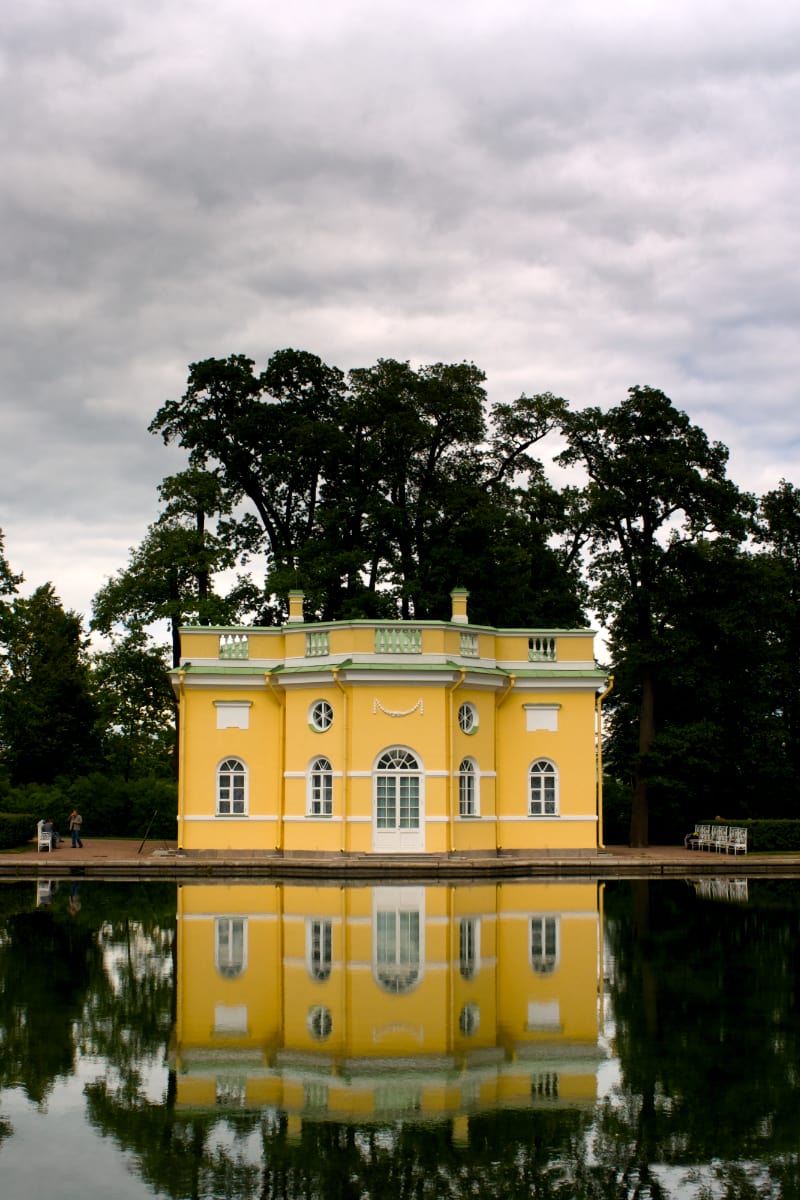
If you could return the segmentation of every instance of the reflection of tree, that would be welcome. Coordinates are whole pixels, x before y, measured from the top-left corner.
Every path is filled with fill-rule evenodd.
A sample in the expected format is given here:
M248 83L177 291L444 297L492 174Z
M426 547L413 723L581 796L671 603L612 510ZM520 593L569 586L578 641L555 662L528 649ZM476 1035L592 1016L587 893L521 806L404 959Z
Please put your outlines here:
M143 1178L151 1188L174 1198L225 1196L230 1200L331 1200L436 1198L565 1197L580 1195L618 1198L616 1178L606 1179L586 1162L586 1137L592 1113L575 1110L528 1111L477 1116L470 1120L467 1143L454 1142L448 1120L437 1124L357 1125L305 1121L297 1139L289 1136L286 1120L258 1113L179 1112L169 1106L147 1104L100 1080L86 1088L91 1121L136 1157ZM252 1135L261 1132L261 1163L252 1162Z
M72 1069L77 1046L98 1059L97 1077L85 1089L88 1120L135 1159L137 1172L156 1195L204 1200L223 1195L233 1200L415 1200L511 1198L617 1200L674 1195L727 1195L740 1200L768 1193L800 1199L797 1111L800 1087L800 911L796 883L751 880L749 906L704 902L685 884L637 884L608 884L605 909L614 969L611 985L622 1086L593 1109L539 1106L471 1115L456 1139L451 1122L348 1124L307 1118L296 1125L272 1110L178 1108L173 1075L162 1098L147 1096L145 1067L162 1064L173 1014L174 885L139 885L129 917L131 890L95 882L80 884L80 910L69 915L69 885L61 885L48 908L31 911L32 887L12 885L0 892L0 1086L20 1085L35 1102L45 1098L54 1078ZM662 1164L672 1168L668 1183L660 1184ZM0 1140L11 1131L0 1119Z
M164 1056L172 1024L173 977L169 965L173 930L157 925L145 931L140 922L126 917L115 927L104 925L102 937L104 948L113 956L101 985L93 991L82 1026L82 1038L92 1054L105 1059L134 1084L143 1066Z
M149 1104L140 1094L121 1087L116 1089L110 1087L107 1080L99 1079L86 1087L89 1121L106 1136L112 1135L121 1147L134 1153L141 1176L154 1191L173 1197L197 1197L209 1195L226 1195L232 1200L238 1196L256 1195L254 1191L226 1191L209 1193L205 1186L215 1159L214 1151L207 1148L208 1129L217 1119L215 1114L176 1119L170 1096L167 1104Z
M85 997L101 967L99 950L90 930L67 922L51 909L17 913L7 918L0 947L0 1034L3 1050L0 1060L0 1087L21 1087L32 1101L42 1104L51 1089L55 1078L72 1073L75 1056L73 1026L81 1014Z
M721 1174L731 1181L744 1160L773 1162L776 1171L796 1174L797 1122L800 1081L797 1068L800 1051L800 963L798 956L800 917L797 895L767 881L750 882L750 903L745 907L700 901L688 887L637 882L633 902L623 886L607 889L608 934L616 965L612 993L616 1022L616 1045L627 1100L605 1105L599 1113L597 1154L603 1160L636 1166L644 1182L651 1163L666 1163L685 1167L719 1160Z
M171 1020L172 982L168 951L174 925L175 885L147 885L137 888L137 922L126 917L123 899L132 894L118 885L65 883L55 890L47 907L31 908L33 884L11 885L3 890L0 932L0 1087L21 1087L34 1103L43 1103L57 1078L73 1073L78 1047L87 1048L133 1080L144 1057L165 1051Z

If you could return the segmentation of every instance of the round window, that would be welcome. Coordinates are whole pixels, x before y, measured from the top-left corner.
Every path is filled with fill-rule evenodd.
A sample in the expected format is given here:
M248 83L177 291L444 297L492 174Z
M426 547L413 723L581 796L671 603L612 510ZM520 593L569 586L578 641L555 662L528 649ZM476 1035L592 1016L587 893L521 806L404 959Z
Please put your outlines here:
M467 734L475 732L478 726L478 716L477 711L474 705L470 703L463 703L458 710L458 721L461 731Z
M308 1013L307 1024L309 1032L314 1039L318 1041L325 1040L330 1034L332 1030L332 1016L330 1011L327 1007L320 1005L312 1007Z
M333 710L331 704L324 700L318 700L312 704L310 711L310 723L313 729L319 732L323 732L329 728L333 721Z
M480 1022L480 1012L478 1006L473 1003L467 1003L462 1009L459 1016L459 1029L463 1036L472 1036L477 1032Z

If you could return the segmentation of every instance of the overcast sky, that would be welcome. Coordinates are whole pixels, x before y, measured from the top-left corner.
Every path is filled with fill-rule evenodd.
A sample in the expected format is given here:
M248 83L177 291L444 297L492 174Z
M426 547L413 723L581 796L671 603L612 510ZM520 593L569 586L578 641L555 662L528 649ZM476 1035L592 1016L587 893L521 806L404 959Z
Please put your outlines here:
M0 39L2 321L0 325L0 521L11 566L26 573L25 592L50 579L66 605L88 615L95 590L120 567L157 513L156 484L183 461L146 430L162 401L182 395L190 361L242 352L261 365L279 347L305 349L346 370L389 356L418 364L469 359L485 370L491 400L550 390L579 406L617 404L633 384L658 386L731 453L730 474L738 484L762 494L785 477L800 486L798 383L800 376L800 6L788 0L332 0L31 0L4 8Z

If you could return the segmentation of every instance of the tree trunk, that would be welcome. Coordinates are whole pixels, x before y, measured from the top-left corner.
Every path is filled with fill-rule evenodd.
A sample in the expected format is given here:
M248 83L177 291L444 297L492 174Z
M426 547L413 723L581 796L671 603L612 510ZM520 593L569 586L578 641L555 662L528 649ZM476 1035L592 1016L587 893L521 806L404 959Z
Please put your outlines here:
M655 736L655 718L654 683L651 669L645 666L642 678L642 695L639 718L639 755L633 789L630 830L630 844L634 847L647 847L649 842L648 779L642 760L648 754Z

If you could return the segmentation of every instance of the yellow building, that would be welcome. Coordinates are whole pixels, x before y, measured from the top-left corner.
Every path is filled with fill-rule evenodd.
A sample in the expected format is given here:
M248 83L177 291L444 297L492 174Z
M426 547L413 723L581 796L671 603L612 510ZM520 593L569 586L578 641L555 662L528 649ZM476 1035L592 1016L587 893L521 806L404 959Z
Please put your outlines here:
M180 767L178 843L182 850L348 853L487 853L534 849L595 849L600 842L597 754L598 693L606 681L593 660L593 631L494 629L468 624L466 591L455 590L450 622L379 622L363 620L304 623L302 592L291 593L288 624L272 628L190 628L182 630L182 661L173 678L180 705Z
M236 1106L279 1110L298 1123L305 1118L364 1121L409 1118L453 1121L456 1137L470 1113L500 1108L593 1105L598 1096L598 1071L605 1056L601 1046L602 921L599 884L585 880L450 886L333 887L280 884L186 884L179 889L174 1062L178 1105L196 1107Z

